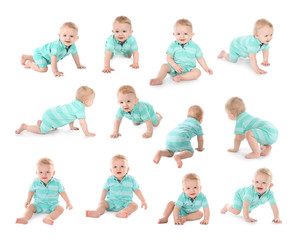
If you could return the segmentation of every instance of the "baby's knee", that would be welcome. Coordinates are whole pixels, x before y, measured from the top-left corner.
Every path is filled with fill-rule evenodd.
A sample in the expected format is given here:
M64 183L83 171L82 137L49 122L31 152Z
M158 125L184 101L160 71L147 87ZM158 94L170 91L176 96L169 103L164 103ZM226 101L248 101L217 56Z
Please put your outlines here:
M62 206L58 206L53 210L56 211L62 214L64 212L64 208Z
M201 71L199 69L195 68L196 69L192 69L191 72L193 72L196 76L196 78L200 77L201 73Z
M131 202L133 203L130 203L130 205L135 211L138 207L138 203L137 205L135 202Z
M168 206L170 207L174 207L175 206L175 202L173 201L169 201Z
M42 67L44 68L39 68L39 72L47 72L48 71L48 67Z
M248 139L250 137L254 137L254 135L252 131L250 130L249 130L245 132L245 138Z

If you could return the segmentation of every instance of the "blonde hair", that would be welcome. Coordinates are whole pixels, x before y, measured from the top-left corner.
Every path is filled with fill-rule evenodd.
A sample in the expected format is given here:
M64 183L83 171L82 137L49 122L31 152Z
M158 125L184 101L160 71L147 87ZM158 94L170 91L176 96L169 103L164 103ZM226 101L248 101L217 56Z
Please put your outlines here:
M268 27L273 28L273 26L268 20L264 19L260 19L256 21L254 25L253 35L256 35L258 30L263 27L266 26L270 26Z
M83 103L87 100L88 100L91 95L94 94L94 90L87 86L82 86L77 90L76 95L76 99Z
M136 93L135 90L132 86L128 85L125 85L121 86L118 90L117 95L118 93L127 94L134 94L136 97Z
M272 183L273 175L271 170L267 168L260 168L255 172L255 176L258 174L263 174L267 176L268 176L270 183Z
M124 155L118 154L114 156L113 156L110 162L110 165L112 165L114 160L119 159L119 160L123 160L126 166L128 166L128 160L127 159Z
M201 185L199 176L197 174L193 173L188 173L190 174L186 174L183 178L182 182L183 186L185 182L187 180L195 180L197 181L199 185Z
M61 26L60 30L61 29L65 27L68 27L74 29L78 32L78 28L76 24L72 22L66 22Z
M128 17L124 16L119 16L116 18L115 19L113 23L114 24L116 22L121 23L125 23L130 25L131 28L132 26L131 21Z
M178 25L186 26L191 27L192 31L193 29L192 24L189 20L185 19L181 19L177 20L174 26L175 27Z
M54 165L53 161L49 158L41 158L37 163L36 165L37 167L41 165L48 165L52 166L53 170L54 169Z
M225 109L229 111L231 113L236 117L240 114L246 110L246 109L245 105L242 99L238 97L232 97L227 101L225 105Z
M188 110L188 114L187 117L192 117L198 120L198 121L202 121L201 120L203 117L203 111L201 107L197 105L195 105L191 106Z

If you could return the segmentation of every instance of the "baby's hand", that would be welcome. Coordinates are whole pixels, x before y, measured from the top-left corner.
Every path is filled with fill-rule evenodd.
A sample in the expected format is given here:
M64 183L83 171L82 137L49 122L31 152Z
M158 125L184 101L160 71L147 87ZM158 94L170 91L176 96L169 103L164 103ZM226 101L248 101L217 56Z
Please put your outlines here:
M249 222L257 222L257 220L249 217L244 219L246 220L244 221Z
M96 136L96 134L94 133L88 133L86 134L85 135L85 136L92 137Z
M78 66L77 64L77 69L86 69L86 66L84 66L80 64Z
M110 136L110 138L117 138L122 135L118 132L113 132Z
M57 77L58 76L59 77L64 76L63 72L53 72L54 76Z
M273 218L272 222L277 223L282 223L282 220L278 217L274 219Z
M198 148L200 147L194 149L197 149L195 150L202 152L200 151L204 151L205 148L201 147L203 148Z
M270 66L270 63L267 61L263 61L261 64L261 65L266 66Z
M212 69L208 68L204 70L211 75L213 74L213 73Z
M200 224L206 225L209 224L209 220L207 219L205 219L201 221Z
M255 72L258 74L266 74L267 72L259 68L258 68L254 70L256 71Z
M184 70L182 66L178 65L176 65L175 64L174 69L177 73L180 73L184 71L182 70Z
M142 137L144 138L148 138L152 137L153 132L152 134L152 132L147 132L143 134Z
M174 222L175 225L183 225L185 223L186 219L184 216L178 219L175 219Z
M73 130L79 130L79 128L74 126L70 126L70 129Z
M139 69L139 64L138 63L134 63L129 66L133 69Z
M233 148L226 150L229 152L237 152L239 151Z
M27 207L31 204L29 202L25 202L24 206L26 207L24 208L29 208Z
M144 202L142 202L141 207L142 209L144 206L144 210L148 209L147 208L147 204L144 200Z
M70 209L69 210L73 209L73 207L71 203L66 203L66 209Z
M109 66L107 67L103 67L105 68L101 71L104 73L110 73L115 70Z

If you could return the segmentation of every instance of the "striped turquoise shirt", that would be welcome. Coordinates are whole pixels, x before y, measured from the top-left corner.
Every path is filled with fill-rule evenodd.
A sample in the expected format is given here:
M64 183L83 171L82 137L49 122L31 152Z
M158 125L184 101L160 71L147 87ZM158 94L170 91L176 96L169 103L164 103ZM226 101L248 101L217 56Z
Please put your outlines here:
M137 43L135 38L131 35L129 36L127 40L123 43L117 40L114 35L112 35L106 40L105 49L106 51L106 49L112 52L112 55L122 55L126 56L131 54L133 51L137 51L138 49Z

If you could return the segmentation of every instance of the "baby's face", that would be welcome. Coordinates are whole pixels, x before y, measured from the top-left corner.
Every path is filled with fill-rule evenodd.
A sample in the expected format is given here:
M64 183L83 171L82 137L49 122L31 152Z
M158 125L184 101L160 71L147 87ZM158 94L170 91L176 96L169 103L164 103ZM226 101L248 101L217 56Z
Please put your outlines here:
M260 28L257 32L255 36L260 42L265 44L270 42L272 40L273 32L273 28L272 28L268 26L263 26L265 27Z
M138 101L138 99L135 94L131 93L128 94L118 93L117 98L118 98L118 102L120 105L121 109L127 112L131 112L137 103Z
M84 104L86 107L90 107L93 103L95 96L95 94L91 94L87 100L85 102L84 100Z
M64 27L60 29L60 33L58 34L60 39L64 45L68 47L72 45L75 41L77 41L79 37L77 35L78 33L76 29L71 28L67 27Z
M113 32L116 39L121 42L125 42L129 37L132 33L131 26L129 24L125 23L122 23L116 22L113 24L113 28L112 32Z
M261 195L265 193L268 189L272 187L273 185L270 181L269 176L268 176L264 174L258 173L258 175L257 173L252 181L254 185L255 190Z
M55 173L54 168L53 170L53 166L44 164L40 164L37 166L37 170L36 173L38 176L38 177L43 183L48 184L50 180L51 180Z
M183 184L183 190L186 195L192 199L195 199L197 197L201 190L201 187L198 181L196 180L186 179L184 183Z
M173 34L178 42L181 44L185 44L190 41L190 40L194 35L194 34L191 27L178 24L177 24L174 29L174 33Z
M111 168L110 170L115 177L119 180L122 180L128 172L129 168L126 163L123 159L119 159L115 158L117 159L113 159L111 164Z

